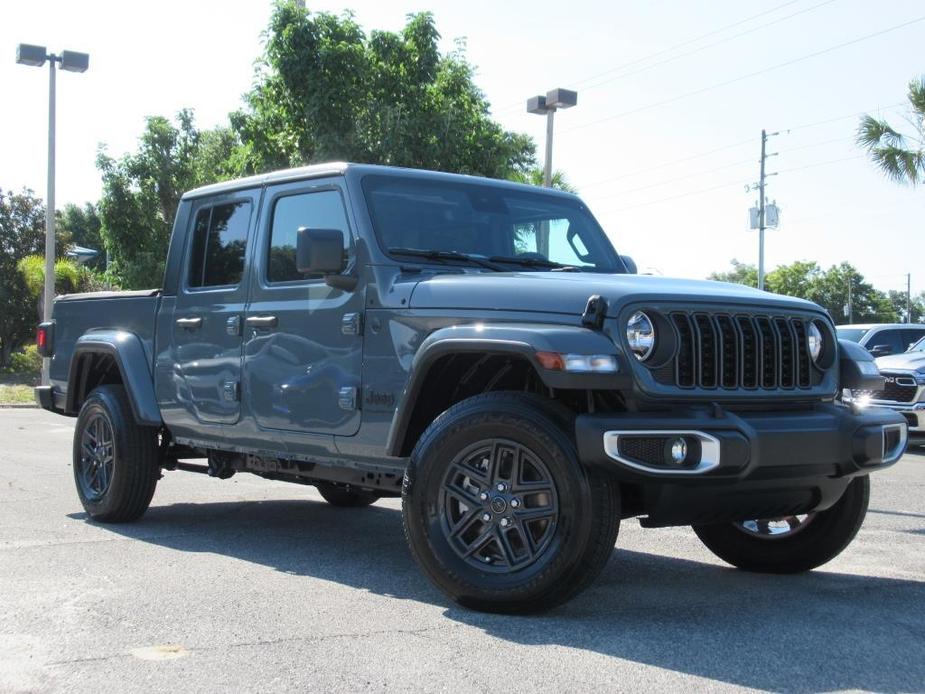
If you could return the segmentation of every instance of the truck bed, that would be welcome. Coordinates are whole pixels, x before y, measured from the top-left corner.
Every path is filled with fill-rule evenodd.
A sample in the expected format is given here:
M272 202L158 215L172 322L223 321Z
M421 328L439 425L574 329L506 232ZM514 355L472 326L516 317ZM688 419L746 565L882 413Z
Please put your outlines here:
M50 377L53 385L62 390L66 389L71 359L76 341L84 334L107 330L119 330L133 333L139 337L143 345L149 366L152 362L156 315L161 297L161 289L131 291L107 291L60 296L56 299L53 312L55 327L54 343L55 348L51 363Z

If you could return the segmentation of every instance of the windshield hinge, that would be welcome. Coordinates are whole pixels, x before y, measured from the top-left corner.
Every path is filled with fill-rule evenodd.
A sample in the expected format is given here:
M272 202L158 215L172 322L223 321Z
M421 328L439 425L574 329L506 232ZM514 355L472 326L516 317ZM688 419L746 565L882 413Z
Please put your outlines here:
M593 295L589 297L585 310L581 318L581 324L585 327L596 330L600 330L602 328L607 309L607 299L599 295Z

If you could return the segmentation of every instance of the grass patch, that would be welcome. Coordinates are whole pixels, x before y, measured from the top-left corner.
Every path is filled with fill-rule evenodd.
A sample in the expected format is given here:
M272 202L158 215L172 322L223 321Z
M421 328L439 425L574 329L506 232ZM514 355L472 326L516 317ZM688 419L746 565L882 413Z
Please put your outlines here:
M0 384L0 405L25 404L35 404L33 389L33 385L21 384Z

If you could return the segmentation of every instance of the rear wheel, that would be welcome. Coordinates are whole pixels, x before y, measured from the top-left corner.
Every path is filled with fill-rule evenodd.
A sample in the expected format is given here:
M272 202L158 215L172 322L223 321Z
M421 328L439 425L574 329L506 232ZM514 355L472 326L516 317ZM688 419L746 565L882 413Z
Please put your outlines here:
M347 507L352 508L365 507L370 505L379 499L379 495L372 492L358 490L348 485L339 485L332 483L317 483L316 487L323 498L332 505L339 507Z
M561 427L561 417L538 398L514 393L490 393L465 400L441 415L424 434L415 448L403 485L403 517L406 536L413 554L430 579L456 602L478 610L513 613L536 612L561 604L589 585L602 570L613 551L620 519L619 489L610 477L597 470L587 470L580 464L570 436Z
M156 428L137 425L125 389L117 384L96 388L86 399L77 418L73 447L73 472L78 495L85 510L93 519L105 522L124 522L136 520L148 509L160 474L160 460Z
M865 518L869 499L869 476L862 476L852 481L839 501L827 510L809 514L713 525L694 526L694 530L703 543L720 558L738 568L751 571L773 573L798 573L813 569L831 560L843 551L854 538Z

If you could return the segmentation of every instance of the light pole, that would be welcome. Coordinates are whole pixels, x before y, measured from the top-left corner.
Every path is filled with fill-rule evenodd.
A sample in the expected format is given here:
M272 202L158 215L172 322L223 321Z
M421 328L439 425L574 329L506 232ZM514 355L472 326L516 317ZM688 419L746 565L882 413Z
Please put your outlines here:
M51 321L54 297L55 227L55 147L56 95L56 66L59 62L62 70L74 72L85 72L89 64L89 54L65 50L59 55L47 53L46 47L28 44L20 44L17 48L17 63L29 66L40 67L47 61L49 65L48 147L46 206L45 271L44 284L43 321ZM43 359L42 378L43 385L47 385L49 380L49 359Z
M554 115L556 110L569 108L577 104L577 92L559 88L549 91L545 96L541 95L529 98L527 102L527 112L547 116L547 125L544 170L544 187L552 187L552 158Z

